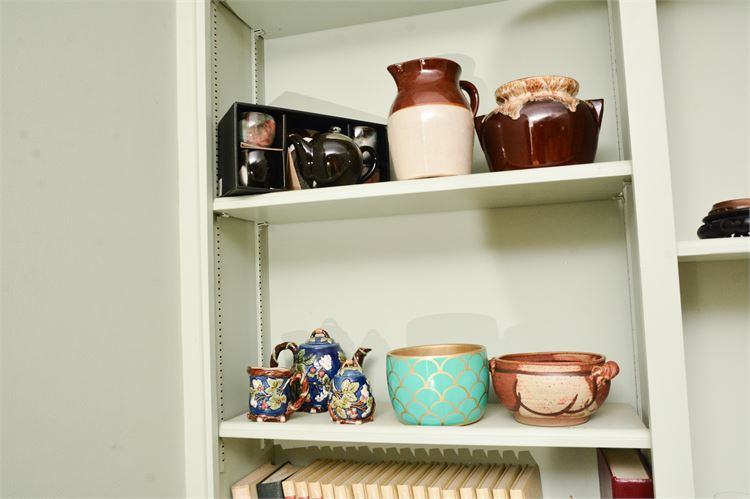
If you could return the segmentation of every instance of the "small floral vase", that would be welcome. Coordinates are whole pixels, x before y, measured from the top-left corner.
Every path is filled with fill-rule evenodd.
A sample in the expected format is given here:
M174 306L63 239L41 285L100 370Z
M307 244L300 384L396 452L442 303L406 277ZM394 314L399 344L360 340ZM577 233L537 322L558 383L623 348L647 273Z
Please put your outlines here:
M332 384L332 394L328 410L332 421L341 424L359 424L372 421L374 416L375 402L371 392L369 383L361 367L363 359L371 348L359 348L355 354L352 360L346 360L334 378Z
M307 378L299 371L278 367L276 360L280 351L287 349L296 352L297 346L293 343L283 343L277 346L272 358L270 368L260 367L247 367L250 382L249 395L249 406L248 419L255 421L285 422L293 412L297 411L307 398L308 390Z
M308 342L301 345L296 353L296 370L305 373L309 386L309 393L300 410L305 412L316 413L328 411L329 400L331 396L332 385L331 381L333 377L339 370L346 357L339 344L335 342L324 329L315 329L311 335Z

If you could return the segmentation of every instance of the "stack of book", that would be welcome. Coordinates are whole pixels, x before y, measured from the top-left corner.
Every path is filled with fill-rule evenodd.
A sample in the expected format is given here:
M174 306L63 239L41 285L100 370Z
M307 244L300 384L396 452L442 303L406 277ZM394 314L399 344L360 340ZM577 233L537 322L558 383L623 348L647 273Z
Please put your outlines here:
M281 493L285 499L533 499L542 498L540 474L537 465L478 464L474 465L438 463L412 463L396 462L364 463L349 461L317 460L280 482Z

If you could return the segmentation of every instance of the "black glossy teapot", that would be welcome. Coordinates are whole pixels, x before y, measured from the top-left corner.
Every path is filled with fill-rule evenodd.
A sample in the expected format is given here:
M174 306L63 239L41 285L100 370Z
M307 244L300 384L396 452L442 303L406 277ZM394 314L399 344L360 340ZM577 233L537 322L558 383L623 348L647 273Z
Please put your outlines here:
M322 187L348 185L366 182L376 170L377 163L376 152L372 147L364 145L358 147L351 138L341 133L341 129L337 127L332 127L329 132L322 132L314 135L310 144L298 134L290 134L288 138L294 149L296 167L301 177L307 182L310 187ZM363 152L367 152L373 159L365 171L363 167Z

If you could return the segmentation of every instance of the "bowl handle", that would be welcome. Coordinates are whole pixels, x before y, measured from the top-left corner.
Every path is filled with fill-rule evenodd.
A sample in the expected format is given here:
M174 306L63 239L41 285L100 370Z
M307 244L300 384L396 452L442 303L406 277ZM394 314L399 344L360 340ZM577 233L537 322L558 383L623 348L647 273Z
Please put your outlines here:
M597 385L600 386L605 383L610 381L618 375L620 370L618 364L612 360L606 362L600 366L596 366L592 369L591 373Z

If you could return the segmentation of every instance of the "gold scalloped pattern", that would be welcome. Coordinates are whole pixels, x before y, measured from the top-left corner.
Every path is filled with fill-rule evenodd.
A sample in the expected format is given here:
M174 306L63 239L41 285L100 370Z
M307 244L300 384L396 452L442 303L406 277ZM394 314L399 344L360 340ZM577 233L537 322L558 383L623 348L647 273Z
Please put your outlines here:
M389 394L395 411L401 421L406 424L433 425L463 425L472 423L480 419L485 411L489 381L488 363L485 350L481 348L480 352L442 357L409 357L387 356L387 375Z

